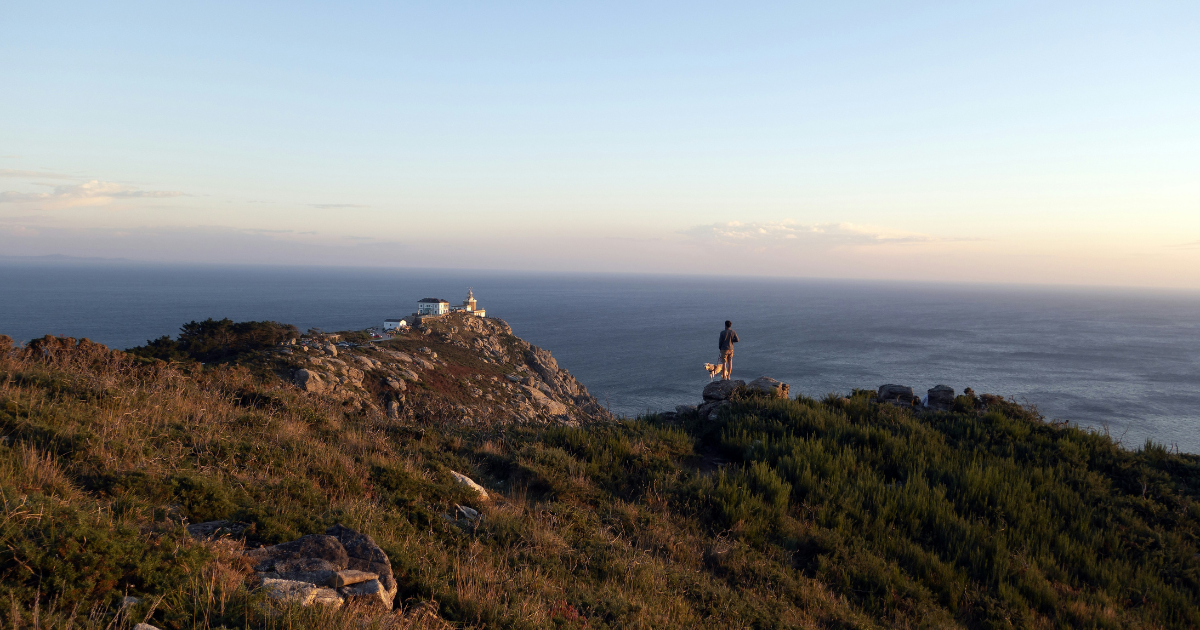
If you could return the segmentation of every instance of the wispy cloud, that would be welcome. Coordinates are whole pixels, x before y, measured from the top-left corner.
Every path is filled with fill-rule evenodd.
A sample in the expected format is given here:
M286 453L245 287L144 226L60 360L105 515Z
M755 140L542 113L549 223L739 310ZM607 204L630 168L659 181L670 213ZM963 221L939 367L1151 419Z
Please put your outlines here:
M898 245L981 240L977 238L943 237L850 223L802 224L788 221L755 223L731 222L696 226L682 233L697 239L750 246L821 244L832 246L853 246Z
M1192 242L1179 244L1174 246L1177 249L1200 249L1200 241L1194 241Z
M369 206L357 204L310 204L310 207L321 209L341 209L364 208L370 207Z
M114 183L93 180L82 184L53 186L53 191L48 193L0 192L0 203L41 203L56 207L67 207L105 205L119 199L166 198L182 196L183 192L142 190Z
M82 178L63 174L50 172L8 169L0 169L0 177L8 178L39 179L78 180Z

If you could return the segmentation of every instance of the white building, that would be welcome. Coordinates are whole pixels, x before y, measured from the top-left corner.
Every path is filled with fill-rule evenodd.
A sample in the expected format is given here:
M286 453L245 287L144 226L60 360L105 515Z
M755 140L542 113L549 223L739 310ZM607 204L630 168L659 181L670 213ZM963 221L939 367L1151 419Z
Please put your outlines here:
M394 331L407 326L408 325L405 319L384 319L383 330L386 331Z
M469 288L467 297L462 304L462 305L450 307L451 312L464 312L479 317L486 317L486 311L477 307L477 302L473 295L473 291Z
M427 315L442 315L447 314L450 310L449 302L435 298L424 298L418 301L416 315L420 316Z

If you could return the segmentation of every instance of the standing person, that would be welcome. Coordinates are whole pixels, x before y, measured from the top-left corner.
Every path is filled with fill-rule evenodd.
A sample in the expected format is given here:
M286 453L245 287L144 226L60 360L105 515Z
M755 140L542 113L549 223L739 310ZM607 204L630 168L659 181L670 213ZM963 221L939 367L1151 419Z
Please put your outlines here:
M720 333L719 342L719 346L720 354L723 366L724 380L730 380L732 371L732 362L734 350L734 344L740 341L737 334L732 328L731 321L725 320L725 329Z

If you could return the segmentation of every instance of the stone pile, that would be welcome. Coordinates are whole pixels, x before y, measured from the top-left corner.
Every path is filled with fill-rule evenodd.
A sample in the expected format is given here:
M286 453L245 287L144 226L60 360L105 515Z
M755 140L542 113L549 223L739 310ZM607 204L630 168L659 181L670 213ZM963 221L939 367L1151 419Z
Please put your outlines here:
M318 604L336 606L358 602L388 610L392 609L397 586L387 554L368 536L340 524L329 528L324 535L314 534L286 543L249 550L244 555L253 567L270 599L281 603Z

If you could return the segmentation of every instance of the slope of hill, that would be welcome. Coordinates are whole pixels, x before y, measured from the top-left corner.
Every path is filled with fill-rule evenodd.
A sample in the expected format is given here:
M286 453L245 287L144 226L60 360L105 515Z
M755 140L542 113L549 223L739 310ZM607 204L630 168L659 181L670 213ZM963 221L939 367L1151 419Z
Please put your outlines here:
M0 585L3 623L11 627L128 628L143 620L162 628L434 627L447 621L465 627L550 628L1015 627L1190 628L1200 623L1200 457L1170 453L1156 445L1124 451L1105 436L1051 423L1013 403L960 397L953 412L921 413L875 402L870 392L824 399L783 399L739 389L711 421L692 412L614 421L546 352L519 341L498 321L445 322L391 342L338 347L321 335L262 346L265 327L246 327L255 343L202 365L171 339L124 354L84 341L44 337L20 348L0 347ZM338 523L370 535L388 556L397 583L396 612L367 607L270 605L244 551L324 532ZM189 534L186 524L226 520L217 536ZM463 472L487 488L488 500L455 480Z

